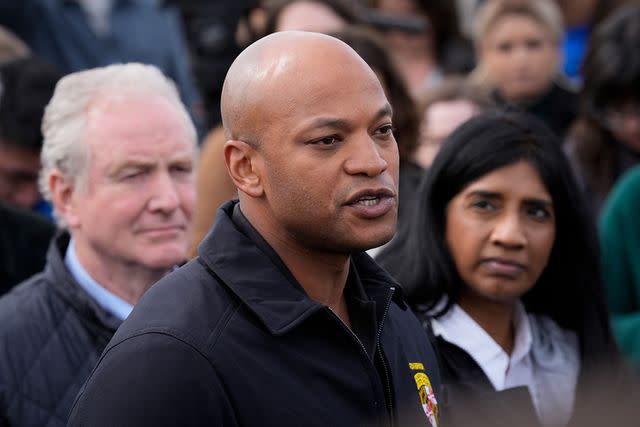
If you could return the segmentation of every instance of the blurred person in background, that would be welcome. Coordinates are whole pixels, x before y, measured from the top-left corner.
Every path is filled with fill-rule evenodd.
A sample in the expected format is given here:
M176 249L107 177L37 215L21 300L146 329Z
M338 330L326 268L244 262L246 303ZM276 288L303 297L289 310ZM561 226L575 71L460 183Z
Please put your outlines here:
M150 286L185 260L195 202L194 167L196 151L196 131L175 87L156 67L139 64L121 64L71 74L60 80L46 109L42 125L44 140L40 181L42 193L53 203L61 231L51 242L44 271L18 285L0 299L0 425L19 426L65 426L74 398L115 331Z
M198 193L204 195L198 199L195 214L192 245L189 251L190 257L196 257L199 244L212 226L217 209L226 201L237 197L237 191L227 172L223 157L223 148L226 141L222 127L220 126L211 131L204 140L199 155L196 182ZM289 29L329 33L350 24L357 24L360 20L358 9L352 6L349 0L283 0L270 2L265 7L264 27L258 28L251 31L258 37L262 34L268 34Z
M444 75L452 73L462 73L470 71L474 64L473 51L470 45L460 32L455 1L448 0L369 0L368 5L381 14L387 28L386 35L390 52L410 92L414 96L426 87L436 85Z
M554 0L486 0L480 7L477 13L474 30L474 43L478 60L478 64L471 77L472 82L490 95L499 107L509 110L529 112L539 117L562 139L577 114L577 95L563 81L561 74L561 53L560 46L564 32L562 14Z
M29 56L31 53L27 45L14 34L3 26L0 26L0 64L9 61Z
M252 15L261 11L261 0L156 0L166 8L175 8L179 10L184 30L191 66L195 80L200 90L202 100L204 117L204 129L208 130L220 124L220 97L224 78L228 69L232 62L246 44L246 38L252 36L246 32L252 29L247 25Z
M588 199L594 220L598 219L602 205L612 186L624 172L640 162L640 3L620 8L597 27L592 36L582 69L584 83L580 98L580 114L568 137L567 152L585 195Z
M442 407L442 425L455 426L483 425L492 426L566 426L572 418L578 426L601 424L583 424L582 414L574 414L574 407L591 410L603 420L613 416L598 406L618 385L623 372L618 351L610 329L598 264L598 248L596 232L556 136L534 116L517 113L485 113L469 120L452 133L442 146L422 184L417 214L412 217L412 224L384 249L377 259L404 287L409 302L423 320L428 333L435 334L448 403Z
M580 69L586 52L589 39L594 28L617 7L629 0L556 0L562 11L566 28L562 48L564 61L563 68L564 73L573 83L579 87L582 81L582 78Z
M14 202L8 204L6 200L23 199L26 196L15 196L22 191L31 194L39 171L39 153L41 144L40 123L44 107L52 93L55 82L60 76L53 68L34 57L27 59L30 55L28 47L12 33L0 26L0 231L0 296L17 284L43 269L49 242L56 229L50 220L37 213L31 212L31 205L27 208L17 207ZM31 185L18 185L14 188L17 176L36 176ZM41 213L49 212L47 203L38 203L35 208ZM17 142L5 141L3 135L12 138L19 136ZM38 134L37 141L28 141L34 133ZM32 158L26 162L29 167L25 170L24 158ZM32 164L37 164L38 168L32 168ZM18 156L14 157L17 150Z
M425 89L418 97L418 105L421 118L420 123L420 142L414 154L414 162L424 168L428 168L439 150L442 143L459 125L488 108L489 100L469 85L465 78L458 76L445 77L437 86Z
M640 223L637 216L640 211L640 166L636 166L621 177L613 188L603 208L599 223L600 240L602 255L603 276L605 281L608 304L611 311L613 329L617 340L623 352L636 369L640 369Z
M269 34L279 31L296 30L328 33L340 30L347 25L353 25L359 23L361 19L359 14L360 10L352 1L346 0L275 0L270 2L265 10L265 21L264 34Z
M14 207L0 202L0 296L9 291L12 287L42 270L45 264L46 254L50 241L54 234L55 228L51 222L40 215L27 210Z
M0 24L13 32L25 42L33 52L60 69L64 73L68 73L115 63L137 62L155 65L177 84L182 98L197 126L202 126L202 108L200 95L194 82L184 32L178 14L174 7L163 7L159 1L103 0L20 0L0 0Z
M40 169L40 155L42 144L41 122L44 110L52 95L57 82L63 75L52 66L34 55L0 64L0 201L16 207L38 211L51 219L50 205L43 203L38 187L38 176Z

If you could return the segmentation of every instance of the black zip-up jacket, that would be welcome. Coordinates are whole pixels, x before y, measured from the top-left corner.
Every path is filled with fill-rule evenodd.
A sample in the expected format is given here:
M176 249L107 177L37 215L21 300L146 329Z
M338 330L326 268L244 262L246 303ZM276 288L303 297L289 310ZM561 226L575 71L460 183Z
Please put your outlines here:
M439 391L440 381L433 348L419 322L403 302L397 283L365 254L353 255L345 292L353 331L349 330L328 308L311 300L286 268L281 260L235 207L237 202L228 202L218 213L213 229L200 246L200 257L164 278L148 291L116 334L77 399L69 421L70 426L345 426L431 426L426 411L435 410L433 391Z
M64 263L64 257L69 241L69 233L62 233L52 240L48 253L45 270L14 288L0 299L0 426L25 427L54 427L66 425L69 412L76 396L121 321L100 308L72 277Z

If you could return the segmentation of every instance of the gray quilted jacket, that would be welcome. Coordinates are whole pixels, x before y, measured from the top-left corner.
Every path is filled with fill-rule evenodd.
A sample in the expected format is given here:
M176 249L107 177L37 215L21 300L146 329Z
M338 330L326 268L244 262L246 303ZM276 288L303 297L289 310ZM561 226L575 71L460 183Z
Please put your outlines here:
M65 426L70 409L77 393L90 373L102 351L121 322L100 308L74 280L64 265L64 256L69 240L68 233L61 233L53 239L48 252L45 270L22 283L0 299L0 427L33 426L44 427Z

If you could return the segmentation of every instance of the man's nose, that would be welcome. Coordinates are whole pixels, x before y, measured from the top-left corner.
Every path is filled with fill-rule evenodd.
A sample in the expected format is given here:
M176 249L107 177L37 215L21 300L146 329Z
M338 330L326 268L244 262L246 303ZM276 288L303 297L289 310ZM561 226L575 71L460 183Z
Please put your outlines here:
M358 138L354 141L350 155L344 165L346 172L352 175L356 175L360 174L372 177L377 176L384 172L388 166L388 162L382 154L384 149L370 136L366 135Z
M172 212L179 207L180 199L177 184L169 172L158 173L153 183L152 193L149 202L149 209L152 211L159 211L167 213Z

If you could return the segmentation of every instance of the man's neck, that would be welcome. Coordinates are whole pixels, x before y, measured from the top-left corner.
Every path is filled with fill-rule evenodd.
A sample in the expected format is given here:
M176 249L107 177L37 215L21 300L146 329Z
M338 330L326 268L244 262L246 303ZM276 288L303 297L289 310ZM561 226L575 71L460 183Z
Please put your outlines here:
M350 328L350 321L344 292L349 271L349 256L324 255L309 251L303 251L283 245L278 247L272 243L272 247L281 258L289 270L311 299L328 307Z
M130 304L135 305L146 291L157 281L169 271L165 270L153 270L133 263L127 264L117 261L107 256L102 256L98 257L95 251L91 250L86 243L81 240L74 240L76 254L79 262L89 275L99 284L113 294Z
M277 254L290 272L311 299L328 307L348 326L349 322L344 292L349 272L350 255L311 249L300 245L286 238L285 233L279 233L269 232L272 228L264 225L260 220L243 210L245 217Z

